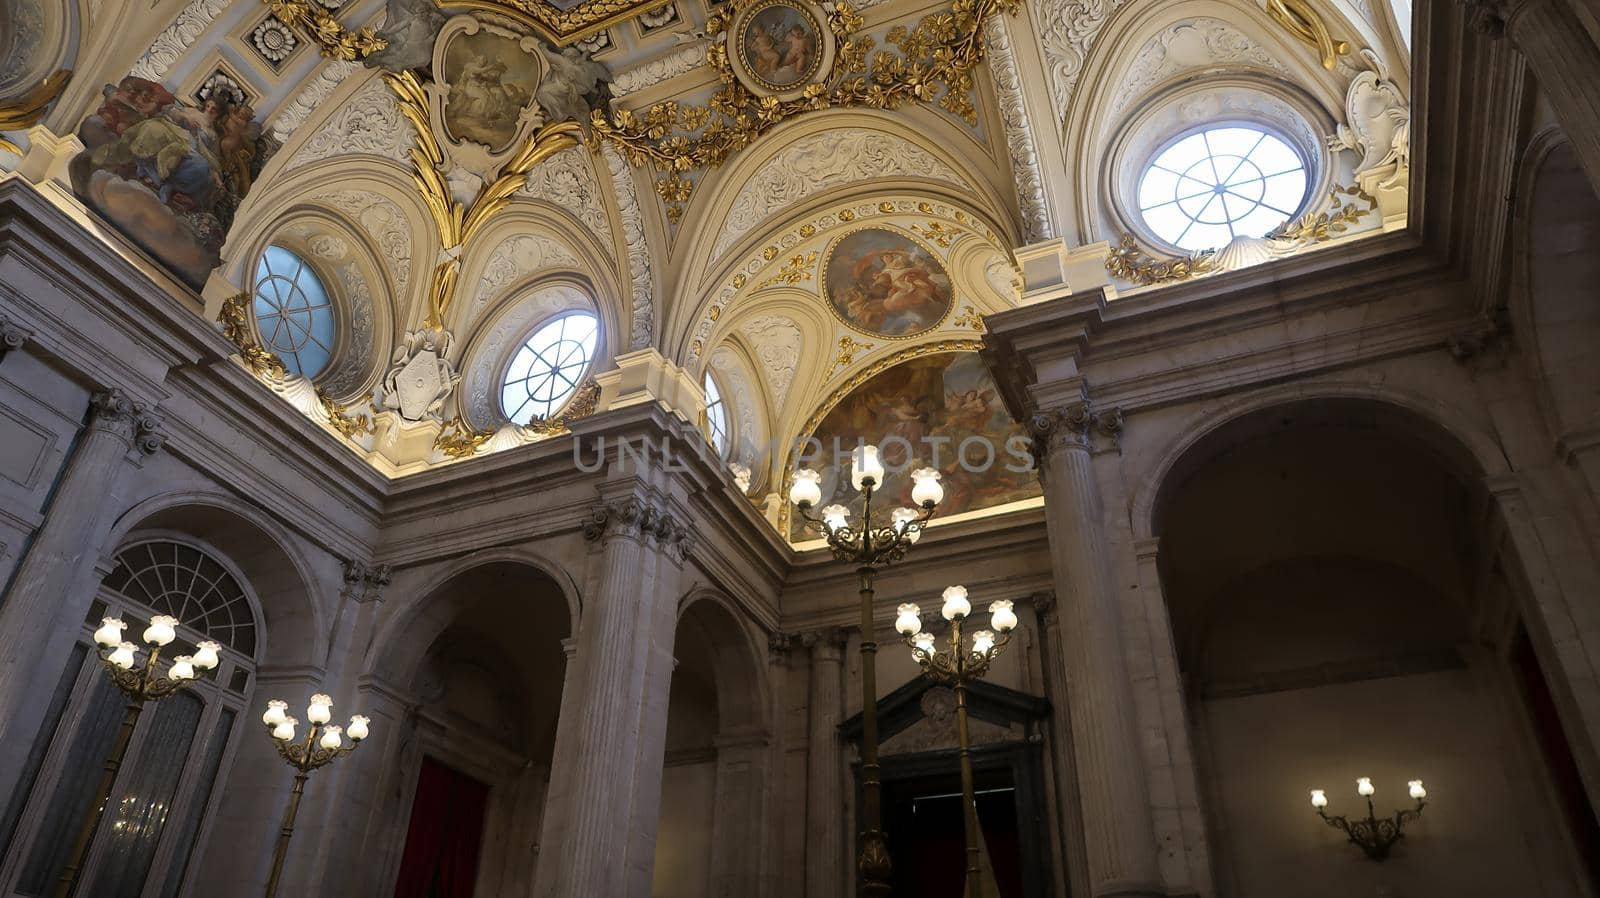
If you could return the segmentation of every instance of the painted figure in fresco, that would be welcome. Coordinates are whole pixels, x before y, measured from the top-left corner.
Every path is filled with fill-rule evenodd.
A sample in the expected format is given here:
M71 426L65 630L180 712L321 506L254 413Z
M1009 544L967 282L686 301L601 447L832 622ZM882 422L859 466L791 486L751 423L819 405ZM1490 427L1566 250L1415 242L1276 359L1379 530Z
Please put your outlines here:
M847 322L867 332L887 336L903 336L922 331L936 324L949 310L952 300L949 277L931 254L904 235L884 230L867 229L845 236L831 252L826 273L828 299Z
M596 62L577 47L565 47L558 52L542 47L542 53L549 66L534 95L549 122L576 121L587 123L593 110L604 108L610 99L611 74L603 64Z
M759 12L751 18L745 32L745 60L751 71L768 84L783 87L794 85L811 74L817 54L817 36L799 10L785 5L775 5Z
M115 85L105 86L101 107L82 124L78 133L86 148L68 167L77 194L197 290L220 261L221 248L235 211L277 144L262 134L251 107L221 90L213 90L198 108L180 101L160 83L129 75Z

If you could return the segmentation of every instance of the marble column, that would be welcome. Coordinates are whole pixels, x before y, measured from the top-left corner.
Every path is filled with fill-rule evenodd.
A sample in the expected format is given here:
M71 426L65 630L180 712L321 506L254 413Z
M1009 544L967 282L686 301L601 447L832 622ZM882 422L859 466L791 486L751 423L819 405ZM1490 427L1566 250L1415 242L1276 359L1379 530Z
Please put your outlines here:
M658 808L665 730L665 687L650 678L671 676L659 669L659 656L664 650L669 660L675 629L676 582L689 546L688 530L648 498L630 495L596 507L584 535L597 544L599 572L592 595L586 600L577 640L576 668L569 672L551 770L563 773L563 780L552 785L541 841L541 856L534 894L546 898L586 895L647 898L656 819L647 821L648 839L633 837L645 814L636 799L642 790ZM647 696L660 695L659 706L647 707ZM651 858L638 857L647 840Z
M32 333L18 324L0 315L0 362L3 362L5 358L10 352L18 350L31 339Z
M1091 895L1154 898L1167 894L1161 880L1128 669L1122 658L1121 605L1117 598L1104 531L1102 505L1091 460L1091 442L1097 431L1107 435L1121 427L1118 415L1095 416L1086 402L1036 414L1030 421L1044 494L1048 534L1060 620L1060 663L1065 665L1068 704Z
M39 724L39 720L94 597L93 572L107 548L104 544L113 522L118 479L130 459L137 461L159 450L165 438L158 433L160 418L118 389L97 393L91 399L88 421L68 459L42 525L19 564L8 591L0 601L0 759L0 795L8 792L19 768L18 752L26 751Z
M1600 51L1581 23L1562 0L1471 0L1476 28L1492 35L1504 34L1521 52L1548 99L1597 193L1600 193L1600 89Z
M843 710L843 684L842 661L847 635L840 627L803 635L802 640L810 649L808 785L806 815L806 898L831 898L848 893L853 871L849 871L847 833L851 829L844 798L845 765L843 744L839 731Z
M1056 785L1055 794L1058 807L1058 827L1060 831L1060 865L1067 895L1090 895L1084 843L1084 828L1073 745L1068 678L1059 615L1053 592L1034 597L1032 605L1040 625L1041 654L1046 682L1046 694L1052 702L1050 729L1052 773Z

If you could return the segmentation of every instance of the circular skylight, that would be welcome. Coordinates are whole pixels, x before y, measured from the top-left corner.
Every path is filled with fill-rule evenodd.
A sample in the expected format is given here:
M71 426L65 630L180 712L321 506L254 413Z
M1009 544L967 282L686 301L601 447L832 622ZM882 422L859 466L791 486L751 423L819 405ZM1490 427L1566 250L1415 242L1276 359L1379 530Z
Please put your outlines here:
M278 356L289 372L314 379L331 361L336 340L336 319L329 294L315 272L296 254L280 246L269 245L258 263L253 306L259 333L266 348Z
M572 312L551 320L538 328L513 357L503 381L501 402L503 411L512 422L524 426L535 418L547 418L559 411L577 390L592 360L598 337L598 320L594 315L583 312Z
M706 411L713 446L719 455L725 455L727 451L728 433L727 410L715 380L708 373L704 380L704 390L707 401Z
M1295 215L1305 199L1308 177L1303 160L1282 138L1254 126L1234 125L1208 128L1178 140L1157 155L1143 173L1138 188L1139 207L1146 224L1157 237L1173 246L1192 251L1221 247L1237 236L1261 237Z

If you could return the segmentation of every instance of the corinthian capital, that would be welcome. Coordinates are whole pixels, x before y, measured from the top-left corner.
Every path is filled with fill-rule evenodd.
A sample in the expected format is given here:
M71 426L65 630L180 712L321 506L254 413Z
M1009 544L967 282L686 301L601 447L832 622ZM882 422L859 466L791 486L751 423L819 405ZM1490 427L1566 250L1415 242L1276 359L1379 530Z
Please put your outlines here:
M152 455L161 449L166 438L160 430L163 419L159 414L145 404L135 400L118 387L94 393L91 399L91 428L114 432L128 440L130 447L142 457Z
M0 355L13 350L19 349L32 338L32 332L7 318L0 316Z
M1033 440L1032 449L1036 465L1043 470L1052 451L1064 447L1073 447L1097 451L1116 447L1123 430L1123 418L1120 408L1094 409L1088 400L1075 402L1061 408L1037 413L1029 421L1028 428Z
M594 506L583 528L584 538L594 541L609 537L623 537L632 539L646 545L654 544L666 552L670 558L679 563L686 559L692 547L693 535L691 528L654 503L636 497Z

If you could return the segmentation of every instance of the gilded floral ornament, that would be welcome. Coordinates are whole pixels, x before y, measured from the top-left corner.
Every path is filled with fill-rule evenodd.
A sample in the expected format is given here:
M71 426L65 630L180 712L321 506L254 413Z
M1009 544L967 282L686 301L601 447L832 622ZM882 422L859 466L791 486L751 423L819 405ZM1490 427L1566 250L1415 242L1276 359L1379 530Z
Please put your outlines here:
M1376 208L1378 201L1359 186L1339 186L1329 193L1330 208L1323 212L1305 215L1298 219L1286 222L1265 236L1267 240L1289 241L1300 244L1325 242L1347 231L1353 225ZM1340 196L1348 197L1352 202L1341 202Z
M279 19L304 33L320 46L324 56L345 61L358 61L386 47L388 42L369 27L351 31L345 28L334 15L321 5L311 0L267 0L267 4Z
M745 10L766 0L736 0L707 19L707 62L717 70L722 86L704 106L664 101L638 111L617 109L608 116L600 109L592 114L596 134L614 142L633 166L650 165L659 175L656 186L672 221L680 218L694 186L687 173L719 166L772 128L798 115L823 109L857 107L892 109L908 103L938 103L942 108L972 123L978 117L971 99L974 69L985 56L982 22L997 11L1014 12L1017 0L954 0L948 9L924 16L914 27L894 26L885 37L894 48L879 47L872 37L858 34L865 21L848 3L838 2L826 16L829 36L836 45L832 68L792 93L779 94L754 91L740 78L729 52L733 27L743 28Z
M1106 263L1106 269L1115 277L1143 286L1180 281L1211 271L1214 266L1215 250L1207 250L1185 257L1169 259L1159 259L1146 254L1132 235L1123 235L1116 247L1112 249Z
M592 376L585 380L561 412L549 418L535 418L519 428L524 434L540 438L555 436L567 433L572 422L593 414L597 409L601 388ZM495 431L476 431L459 415L444 427L435 441L435 448L449 458L458 459L468 458L475 454L495 436Z
M250 310L251 294L239 293L224 301L219 311L218 321L224 337L236 347L245 366L258 376L277 381L283 381L287 375L286 369L276 355L264 348L256 338L252 327Z

